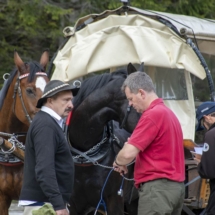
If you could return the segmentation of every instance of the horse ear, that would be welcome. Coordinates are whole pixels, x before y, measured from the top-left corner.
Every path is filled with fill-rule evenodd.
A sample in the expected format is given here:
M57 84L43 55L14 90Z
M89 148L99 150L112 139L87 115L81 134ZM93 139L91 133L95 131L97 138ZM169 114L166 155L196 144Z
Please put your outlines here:
M137 71L135 67L134 67L132 63L129 63L127 66L127 71L128 75L132 73Z
M18 53L15 49L14 54L14 62L19 72L22 74L26 72L26 68L25 64L22 60L18 54Z
M40 61L40 63L43 67L45 71L46 69L46 67L49 61L49 52L47 49L46 52L45 50L41 56Z
M139 71L144 72L144 62L142 62L138 70Z

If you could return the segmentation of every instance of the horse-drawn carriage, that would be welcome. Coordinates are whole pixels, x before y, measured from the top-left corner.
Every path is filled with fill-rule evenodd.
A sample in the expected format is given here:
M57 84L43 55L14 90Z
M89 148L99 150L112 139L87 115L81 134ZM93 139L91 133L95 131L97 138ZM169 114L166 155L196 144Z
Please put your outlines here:
M64 81L69 81L92 72L108 70L111 72L126 65L131 62L138 67L144 61L144 71L148 73L154 82L157 94L164 99L165 104L173 110L178 117L182 126L184 140L186 160L186 195L184 203L184 211L188 214L193 214L192 209L203 209L206 207L209 195L209 189L208 182L199 178L196 168L197 164L192 158L190 150L193 150L195 137L195 101L193 89L193 77L197 77L200 79L207 77L210 94L207 98L214 101L214 89L212 77L202 54L210 65L215 61L215 21L186 16L139 9L125 5L115 10L107 10L100 14L92 14L79 19L73 27L66 27L63 32L67 40L65 44L58 52L57 56L54 60L55 68L52 79L60 79Z
M207 77L211 100L214 100L214 87L210 72L201 53L205 54L208 62L215 59L215 24L213 20L205 20L192 17L143 10L125 5L115 10L109 10L99 14L92 14L79 19L73 27L67 27L63 30L67 41L58 51L56 57L52 59L55 69L52 78L62 80L67 82L100 71L105 73L101 75L96 75L84 81L79 93L74 101L75 107L72 118L67 120L67 136L73 148L74 158L76 165L76 173L75 186L71 206L72 214L78 214L85 215L99 208L113 215L122 215L124 211L124 203L128 214L136 215L136 195L133 191L132 170L131 165L129 175L124 178L115 173L111 169L114 158L122 144L130 134L125 131L132 132L139 118L138 114L132 109L128 115L126 121L127 100L120 90L121 86L128 72L123 68L131 61L138 69L140 64L144 61L144 71L148 73L154 82L158 96L163 98L166 105L172 109L178 117L182 127L185 147L186 163L186 197L184 203L184 212L193 215L192 209L204 209L207 204L209 190L207 181L199 178L196 169L197 164L192 158L190 151L194 148L195 130L195 101L192 88L193 84L191 75L202 79ZM114 120L124 124L125 130L119 129L117 124L108 121ZM117 192L124 185L124 197L119 196Z

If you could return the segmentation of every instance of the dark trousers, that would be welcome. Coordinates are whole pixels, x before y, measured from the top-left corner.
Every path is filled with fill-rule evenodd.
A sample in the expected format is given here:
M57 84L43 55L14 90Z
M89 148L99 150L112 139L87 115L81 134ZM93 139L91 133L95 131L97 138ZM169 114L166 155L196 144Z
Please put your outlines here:
M184 183L175 182L167 179L158 179L151 181L147 182L140 186L139 191L139 192L138 215L181 215L183 204L184 199L185 191Z

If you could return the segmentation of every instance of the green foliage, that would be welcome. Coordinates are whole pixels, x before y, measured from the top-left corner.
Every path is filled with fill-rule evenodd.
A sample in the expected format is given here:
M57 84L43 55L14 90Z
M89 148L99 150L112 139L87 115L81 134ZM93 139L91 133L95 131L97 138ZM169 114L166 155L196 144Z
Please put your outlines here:
M181 14L199 17L204 18L215 19L215 1L213 0L203 0L205 1L199 0L130 0L130 5L133 7L141 8L142 9L151 10ZM88 0L88 8L87 12L89 13L102 12L103 10L112 9L122 6L122 3L118 0L102 0L104 1L96 0Z
M136 7L144 9L159 11L166 11L166 9L171 2L170 0L160 1L162 0L152 0L154 1L150 0L149 1L147 0L141 0L137 1L131 1L131 5L134 7Z
M173 3L169 5L167 11L172 12L170 13L184 14L192 16L194 16L202 18L207 18L214 19L215 17L215 1L213 0L203 0L205 1L199 0L182 0L184 1L179 0L177 1L173 1Z
M10 0L5 4L1 7L0 20L1 25L0 44L1 56L0 73L1 77L5 72L9 72L13 69L14 65L13 58L13 53L16 49L20 55L26 61L33 59L39 60L41 54L45 49L49 48L51 55L57 50L59 37L62 36L62 30L64 26L61 26L61 22L65 20L66 15L71 14L72 10L70 9L64 9L53 4L45 3L39 0L24 1ZM0 83L2 83L1 79Z
M192 79L194 94L194 100L197 101L201 102L202 101L210 101L211 99L210 94L208 82L206 77L204 80L201 80L193 76L192 75ZM212 79L215 80L215 57L211 55L209 55L203 54L203 56L206 61L208 68L212 69L211 70L210 72L211 72Z
M16 49L24 61L29 61L30 59L39 60L40 57L43 50L48 48L50 51L50 59L62 43L63 37L62 31L64 27L74 25L78 18L91 13L99 13L109 9L115 9L123 5L119 0L37 0L2 0L0 3L0 57L0 89L3 82L2 75L11 71L14 68L13 53ZM215 19L215 0L134 0L130 0L131 6L143 9L188 15L203 18ZM207 80L202 81L195 77L193 79L194 97L195 101L205 101L210 99L208 84ZM208 67L212 69L211 73L214 80L215 77L215 61L209 56L205 56L208 64ZM202 136L201 134L195 139L202 141Z
M63 37L62 31L64 27L74 25L78 18L90 13L100 13L108 9L114 9L123 5L119 0L48 0L44 1L38 0L4 0L0 2L0 49L1 53L0 58L0 87L3 82L2 76L5 72L9 72L14 68L13 55L14 50L16 49L25 62L31 59L39 60L40 57L43 50L48 48L50 51L50 59L62 43ZM190 15L205 18L215 19L215 0L154 0L131 0L131 6L145 9Z

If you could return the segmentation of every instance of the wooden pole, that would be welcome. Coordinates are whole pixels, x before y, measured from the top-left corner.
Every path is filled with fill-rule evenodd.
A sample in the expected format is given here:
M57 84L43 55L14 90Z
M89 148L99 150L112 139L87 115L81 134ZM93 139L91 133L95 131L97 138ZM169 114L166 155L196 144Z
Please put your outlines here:
M1 137L0 138L0 148L1 148L6 151L10 150L13 146L11 143ZM22 161L24 162L24 155L25 157L24 153L24 150L21 149L17 147L15 147L15 149L12 154L18 158Z

